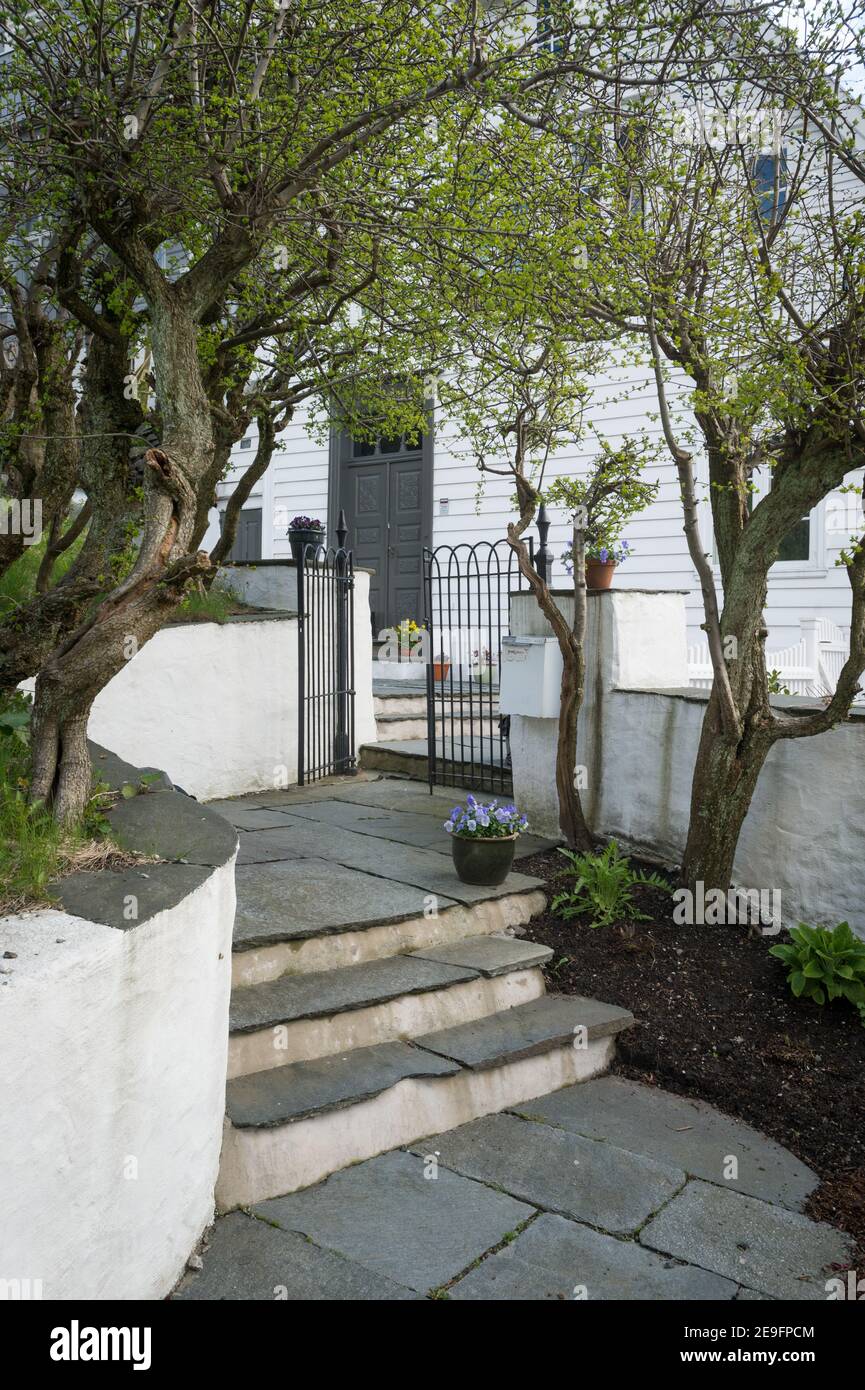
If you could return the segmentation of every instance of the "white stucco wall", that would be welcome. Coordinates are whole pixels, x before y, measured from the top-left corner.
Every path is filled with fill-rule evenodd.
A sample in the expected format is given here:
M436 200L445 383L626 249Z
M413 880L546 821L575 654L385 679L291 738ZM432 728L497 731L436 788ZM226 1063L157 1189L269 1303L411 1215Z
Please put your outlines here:
M685 618L681 595L612 591L606 596L590 596L586 697L581 721L577 763L585 769L584 807L592 830L673 865L679 864L687 833L691 780L705 704L696 691L686 695L658 693L660 687L680 687ZM857 717L825 735L778 743L769 754L741 835L734 869L738 886L779 890L783 921L835 922L845 919L865 935L865 859L861 851L861 828L865 820L865 719ZM556 722L513 715L510 723L515 799L539 833L558 834L558 814L554 783ZM514 603L513 631L542 632L542 620L528 597Z
M133 764L163 767L174 782L202 801L296 784L298 761L298 636L295 618L180 624L161 630L100 693L94 704L89 727L90 736ZM355 586L355 722L357 747L376 738L372 693L372 654L367 573L358 573Z
M160 1299L171 1290L211 1215L222 1138L232 931L235 903L233 857L176 906L128 930L118 930L50 909L0 920L0 942L16 958L4 960L0 984L0 1101L4 1137L0 1151L0 1280L40 1280L43 1299Z
M162 629L100 693L94 703L89 728L90 737L133 764L159 766L189 794L205 800L293 784L297 777L297 625L294 619L183 624Z

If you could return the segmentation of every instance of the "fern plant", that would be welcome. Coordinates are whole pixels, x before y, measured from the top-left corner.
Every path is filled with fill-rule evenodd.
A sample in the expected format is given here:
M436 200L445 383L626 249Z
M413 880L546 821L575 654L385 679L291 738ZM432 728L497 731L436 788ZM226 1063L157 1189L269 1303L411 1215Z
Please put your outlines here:
M640 886L652 886L668 892L670 887L659 875L635 870L620 850L615 840L611 840L598 854L583 854L564 849L558 851L568 860L570 872L576 881L555 897L552 904L553 910L566 920L585 914L592 915L588 925L593 928L610 925L623 920L650 920L649 916L636 907L633 896L634 889Z
M811 999L819 1005L840 998L845 998L857 1007L862 1020L865 1025L865 942L856 936L845 920L832 929L813 927L801 923L790 930L791 944L779 944L770 948L770 954L781 960L788 968L788 983L795 996Z

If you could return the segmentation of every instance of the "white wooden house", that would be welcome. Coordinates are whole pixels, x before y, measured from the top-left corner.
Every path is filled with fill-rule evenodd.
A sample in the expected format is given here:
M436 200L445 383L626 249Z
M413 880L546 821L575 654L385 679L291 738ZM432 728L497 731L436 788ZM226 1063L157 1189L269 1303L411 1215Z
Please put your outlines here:
M376 633L407 618L422 618L422 547L501 540L513 514L508 479L487 476L479 493L479 474L452 430L436 421L434 409L428 433L418 448L406 449L401 441L380 441L378 446L357 445L334 428L329 442L320 442L307 429L300 413L281 437L275 459L247 502L234 555L244 560L290 558L287 524L296 513L320 518L333 542L339 508L345 508L356 563L376 571L371 582L371 620ZM845 569L835 563L853 531L861 530L861 504L858 495L836 493L821 502L788 539L785 556L772 568L767 609L769 666L777 668L791 693L816 694L827 688L829 672L836 671L850 630L849 585ZM709 678L704 655L701 595L684 537L675 466L661 455L651 471L661 484L656 500L626 527L634 555L614 574L617 587L686 590L693 682L702 683ZM658 433L654 387L647 372L641 377L627 373L628 395L621 398L625 373L596 383L593 417L613 443L629 434ZM590 457L589 440L557 454L552 473L577 474ZM550 544L556 559L553 579L569 582L559 557L567 542L566 517L553 513ZM254 432L234 450L238 471L252 458L256 443ZM708 502L703 504L702 531L707 547L712 545ZM238 472L220 487L220 505L224 505Z
M320 518L333 544L339 508L345 509L356 564L375 570L369 589L374 632L423 615L422 549L501 540L513 515L511 482L502 476L481 475L453 429L432 408L426 435L417 447L406 448L403 440L382 440L375 446L356 443L335 427L326 442L309 432L302 411L280 438L274 461L245 506L234 558L289 558L288 523L296 513ZM771 572L766 613L768 666L776 668L790 693L821 694L832 688L849 641L850 591L846 570L837 560L852 536L862 533L861 497L840 491L824 499L789 535ZM700 589L684 537L676 469L665 448L658 448L658 461L646 471L660 482L656 500L625 528L633 556L614 574L617 587L685 590L692 684L709 681L708 655L700 625L703 617ZM649 368L622 367L597 378L586 417L613 446L630 435L662 438L655 385ZM588 427L579 442L559 451L548 465L545 477L579 474L599 448ZM568 539L565 516L552 514L550 545L555 556L554 581L568 582L560 557ZM843 169L834 182L836 203L862 200L862 186ZM779 155L761 155L759 177L774 198L777 159L785 169L786 150ZM677 409L675 377L670 388L670 405L682 427L694 426L682 385ZM253 457L256 441L254 431L233 450L238 471ZM710 506L702 501L701 532L707 551L713 546ZM235 470L219 489L219 504L222 508L239 474ZM758 497L770 484L770 473L755 478ZM858 102L856 122L865 150L865 127ZM846 480L862 485L861 469ZM705 493L708 476L697 472ZM217 535L218 518L214 515L211 537Z

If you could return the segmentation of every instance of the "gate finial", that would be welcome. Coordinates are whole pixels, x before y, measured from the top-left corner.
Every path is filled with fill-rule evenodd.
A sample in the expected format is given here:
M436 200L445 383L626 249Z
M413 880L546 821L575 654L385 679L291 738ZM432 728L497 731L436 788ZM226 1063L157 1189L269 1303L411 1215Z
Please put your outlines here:
M344 509L340 508L337 522L336 531L337 543L338 549L345 550L348 530Z

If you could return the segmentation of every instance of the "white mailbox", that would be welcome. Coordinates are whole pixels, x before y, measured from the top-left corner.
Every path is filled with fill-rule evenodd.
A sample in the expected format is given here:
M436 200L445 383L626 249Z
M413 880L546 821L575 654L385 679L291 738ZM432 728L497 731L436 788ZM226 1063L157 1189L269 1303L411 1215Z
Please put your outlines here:
M508 636L502 638L500 678L500 713L505 714L516 714L540 718L557 718L559 713L562 658L556 639L537 636Z

